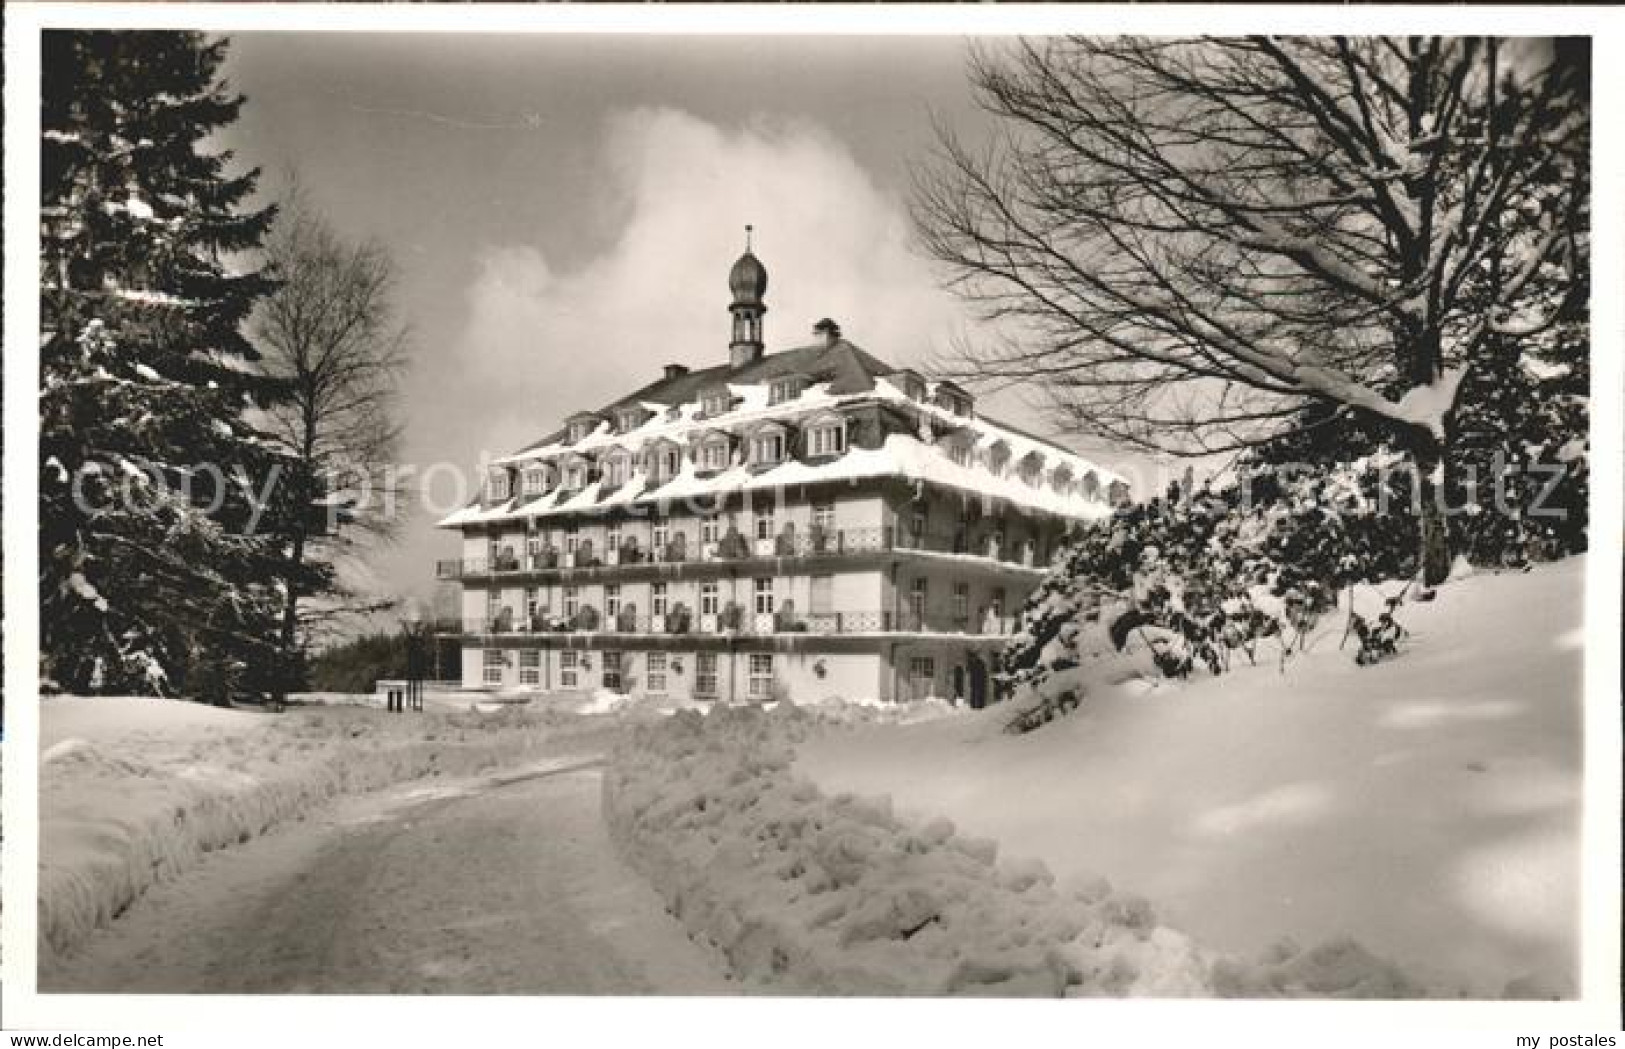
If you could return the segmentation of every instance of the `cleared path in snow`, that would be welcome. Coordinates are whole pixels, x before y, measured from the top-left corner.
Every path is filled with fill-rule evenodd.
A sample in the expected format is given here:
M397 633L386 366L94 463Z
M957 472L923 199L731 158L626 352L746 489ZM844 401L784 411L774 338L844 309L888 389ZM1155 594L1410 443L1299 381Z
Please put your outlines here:
M182 993L319 993L698 994L738 993L715 953L691 942L651 888L615 856L600 816L600 772L580 765L470 790L417 785L336 805L313 818L212 857L194 871L150 891L71 959L39 975L43 992Z

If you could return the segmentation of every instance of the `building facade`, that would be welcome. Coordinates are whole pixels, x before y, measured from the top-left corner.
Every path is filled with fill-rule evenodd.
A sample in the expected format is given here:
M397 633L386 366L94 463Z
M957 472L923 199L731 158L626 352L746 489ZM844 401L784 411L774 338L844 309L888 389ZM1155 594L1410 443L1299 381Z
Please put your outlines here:
M818 322L814 344L768 355L762 342L767 272L748 248L729 275L733 324L727 362L697 371L672 363L655 382L601 409L572 414L559 431L493 464L479 499L440 523L462 534L462 558L437 565L437 575L462 585L463 685L474 690L613 691L672 700L750 701L944 697L978 707L991 700L990 671L1021 604L1071 530L1127 496L1123 481L1065 449L978 414L967 390L884 364L843 338L834 321Z

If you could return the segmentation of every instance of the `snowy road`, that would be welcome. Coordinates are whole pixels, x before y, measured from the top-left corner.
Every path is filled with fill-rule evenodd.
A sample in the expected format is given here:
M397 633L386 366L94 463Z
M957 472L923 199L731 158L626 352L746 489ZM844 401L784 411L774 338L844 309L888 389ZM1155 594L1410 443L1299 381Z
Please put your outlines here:
M600 772L575 760L553 771L464 791L414 785L333 806L316 817L212 857L194 871L152 890L57 969L40 973L43 992L665 994L737 993L714 953L691 942L649 886L616 857L600 817Z

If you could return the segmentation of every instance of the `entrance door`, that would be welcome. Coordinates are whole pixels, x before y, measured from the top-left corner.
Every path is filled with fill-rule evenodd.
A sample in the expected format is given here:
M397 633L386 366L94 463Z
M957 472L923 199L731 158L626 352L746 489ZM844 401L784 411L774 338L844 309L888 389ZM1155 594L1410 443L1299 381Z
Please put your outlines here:
M966 702L966 669L962 666L954 666L952 677L952 696L956 704Z
M985 661L979 655L971 655L969 659L970 695L969 699L970 705L973 709L980 709L987 704L987 669Z

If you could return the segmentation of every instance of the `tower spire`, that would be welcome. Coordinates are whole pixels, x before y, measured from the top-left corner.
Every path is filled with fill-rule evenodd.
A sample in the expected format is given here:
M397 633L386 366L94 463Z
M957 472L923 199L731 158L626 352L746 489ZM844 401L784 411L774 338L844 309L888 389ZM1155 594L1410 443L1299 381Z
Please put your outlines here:
M751 251L753 226L748 223L745 227L746 241L745 251L732 267L729 276L729 286L731 294L732 334L730 342L730 364L735 368L761 357L764 351L762 321L766 308L763 298L767 287L767 271Z

